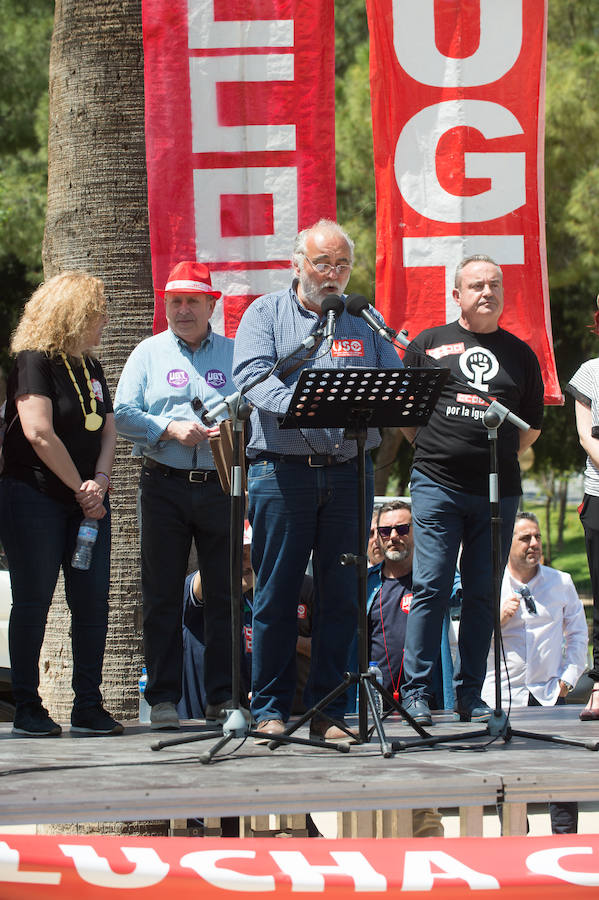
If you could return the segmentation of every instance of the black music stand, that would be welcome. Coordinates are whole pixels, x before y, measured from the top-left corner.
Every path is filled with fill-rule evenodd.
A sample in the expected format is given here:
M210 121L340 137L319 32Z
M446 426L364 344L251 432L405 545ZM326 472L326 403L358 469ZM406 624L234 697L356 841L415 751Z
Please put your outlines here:
M423 739L431 737L392 696L386 689L379 685L368 670L368 634L366 609L367 593L365 448L368 427L385 426L419 427L427 422L450 373L448 369L370 369L357 367L341 369L321 369L303 370L298 381L287 413L280 428L344 427L346 439L356 440L358 471L358 546L361 552L343 554L341 565L355 565L358 583L358 673L345 673L343 682L267 745L271 750L288 741L298 741L291 735L318 712L343 729L343 724L327 716L325 708L352 685L358 685L359 705L359 743L367 743L370 737L368 729L368 706L380 742L382 755L387 759L391 752L375 702L375 691L379 692L389 706L397 711Z

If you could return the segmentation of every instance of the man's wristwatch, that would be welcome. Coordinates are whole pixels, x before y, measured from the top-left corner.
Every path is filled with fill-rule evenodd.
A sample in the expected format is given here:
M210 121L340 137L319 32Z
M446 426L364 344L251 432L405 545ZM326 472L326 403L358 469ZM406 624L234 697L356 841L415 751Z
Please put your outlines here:
M569 694L571 692L574 690L574 686L568 682L562 679L560 679L561 683L565 685Z

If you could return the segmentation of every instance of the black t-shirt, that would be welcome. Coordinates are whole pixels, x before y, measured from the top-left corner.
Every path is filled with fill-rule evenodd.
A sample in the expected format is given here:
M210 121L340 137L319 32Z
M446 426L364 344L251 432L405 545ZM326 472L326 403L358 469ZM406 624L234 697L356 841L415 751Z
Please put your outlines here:
M391 693L404 681L403 662L407 619L412 599L412 572L396 579L389 579L381 575L381 586L374 599L369 614L369 658L377 663L383 674L383 684Z
M408 347L403 361L406 366L424 367L434 360L437 366L450 368L453 376L461 381L463 386L449 379L427 425L419 430L415 442L414 468L448 488L478 495L487 495L490 460L488 432L482 421L486 406L476 394L470 393L468 385L479 390L491 400L496 399L536 430L542 426L544 386L537 357L528 345L512 334L500 328L491 333L479 334L467 330L455 322L421 332ZM521 494L520 475L517 454L519 443L519 430L507 421L498 428L498 452L501 496L514 496Z
M26 349L18 354L8 379L5 420L10 427L4 438L4 473L27 483L58 500L69 503L74 501L74 493L41 460L24 434L18 416L11 426L16 413L16 398L28 394L42 395L51 399L54 431L65 445L83 480L93 478L97 459L100 453L103 427L107 414L113 411L112 404L101 365L97 360L86 357L86 363L97 404L96 413L102 417L102 427L94 432L85 430L80 400L66 367L61 357L51 357L41 352ZM68 359L80 389L86 413L90 412L90 396L82 364L72 359Z

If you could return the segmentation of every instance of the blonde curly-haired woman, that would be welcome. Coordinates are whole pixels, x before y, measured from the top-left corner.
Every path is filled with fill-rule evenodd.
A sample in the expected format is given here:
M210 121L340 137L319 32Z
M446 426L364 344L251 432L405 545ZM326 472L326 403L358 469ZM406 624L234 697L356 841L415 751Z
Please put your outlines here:
M82 272L62 272L38 287L27 303L10 345L16 358L7 383L6 430L4 441L4 468L0 485L0 535L9 563L13 601L9 627L9 640L13 693L16 706L13 733L39 737L60 735L61 729L44 708L39 695L39 658L49 608L61 566L64 574L66 597L72 619L73 680L74 699L70 729L93 734L118 734L124 729L103 709L100 687L107 626L110 561L110 510L107 496L116 441L112 403L101 366L91 351L98 346L107 317L103 281ZM81 518L98 519L98 534L89 571L81 571L70 566Z

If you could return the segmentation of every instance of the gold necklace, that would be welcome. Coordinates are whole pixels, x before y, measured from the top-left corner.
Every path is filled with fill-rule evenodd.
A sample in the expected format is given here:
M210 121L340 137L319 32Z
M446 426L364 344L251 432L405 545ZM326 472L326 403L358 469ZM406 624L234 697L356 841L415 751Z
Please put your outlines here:
M103 421L101 416L97 412L97 404L89 373L83 356L81 357L83 369L89 391L90 399L90 412L86 413L82 394L71 367L66 355L61 350L61 356L66 367L79 399L84 419L84 426L86 430L93 432L98 430L102 427Z

